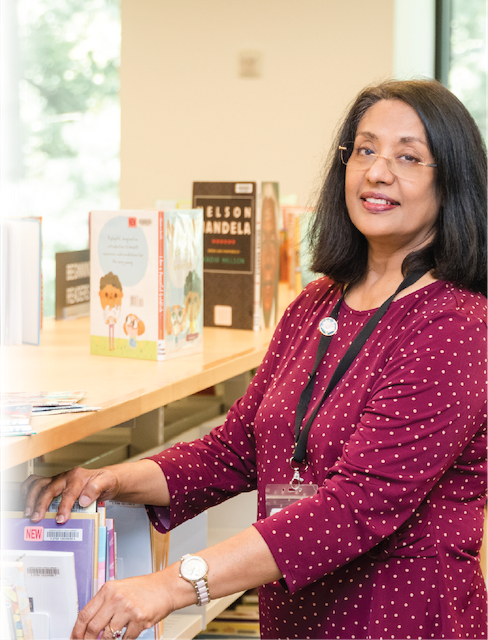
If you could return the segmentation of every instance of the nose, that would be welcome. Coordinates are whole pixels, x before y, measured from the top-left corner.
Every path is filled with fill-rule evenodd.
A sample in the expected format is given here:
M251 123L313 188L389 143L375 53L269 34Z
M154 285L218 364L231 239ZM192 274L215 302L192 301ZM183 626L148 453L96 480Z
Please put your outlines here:
M372 183L391 183L396 178L391 170L389 159L387 156L376 154L373 162L366 174L368 181Z

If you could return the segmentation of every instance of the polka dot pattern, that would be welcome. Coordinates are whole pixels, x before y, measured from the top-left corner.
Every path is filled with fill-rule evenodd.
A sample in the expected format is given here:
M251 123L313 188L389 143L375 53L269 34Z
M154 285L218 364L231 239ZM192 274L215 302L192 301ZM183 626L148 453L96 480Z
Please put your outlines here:
M313 365L319 339L318 322L330 313L340 294L326 278L311 283L288 308L274 335L267 354L244 397L235 403L223 425L198 442L182 443L153 457L166 475L171 496L171 509L147 507L152 524L163 531L240 492L258 488L258 520L254 525L266 541L283 575L282 581L261 588L261 632L263 638L488 638L486 624L486 590L479 563L486 485L486 299L438 281L393 303L368 342L320 409L310 431L307 450L308 469L302 474L306 482L319 485L317 495L296 502L271 517L265 518L264 490L269 483L288 483L292 477L289 460L293 450L295 409ZM320 399L342 355L375 310L358 312L343 303L339 318L339 328L319 369L312 399L304 423Z

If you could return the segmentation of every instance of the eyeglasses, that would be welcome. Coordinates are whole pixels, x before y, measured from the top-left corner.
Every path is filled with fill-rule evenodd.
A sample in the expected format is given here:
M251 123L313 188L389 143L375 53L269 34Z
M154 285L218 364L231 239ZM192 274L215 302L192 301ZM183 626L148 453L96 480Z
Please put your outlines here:
M436 163L425 163L410 153L405 153L399 152L399 155L394 158L374 153L367 145L363 144L357 146L352 142L346 142L339 146L342 163L356 170L368 170L378 158L382 158L386 160L387 166L390 171L399 178L412 179L421 171L423 167L436 167Z

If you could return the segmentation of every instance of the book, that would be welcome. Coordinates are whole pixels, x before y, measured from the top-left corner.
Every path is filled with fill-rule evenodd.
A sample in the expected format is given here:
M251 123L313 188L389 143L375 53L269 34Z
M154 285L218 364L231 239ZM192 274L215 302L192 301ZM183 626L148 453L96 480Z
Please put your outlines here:
M1 227L0 268L0 340L2 344L40 344L40 334L42 322L42 245L41 218L3 218L0 222Z
M90 256L89 249L74 251L55 253L56 274L55 285L55 319L65 319L89 315L90 305Z
M8 558L2 557L0 569L0 584L2 592L12 616L16 640L32 640L33 636L29 601L26 584L25 570L23 562Z
M2 426L8 426L17 427L28 426L30 423L30 418L32 411L32 404L12 404L8 403L4 404L0 404L1 415L1 422Z
M4 550L27 551L61 551L74 553L79 605L81 610L97 591L98 563L98 513L71 513L70 519L64 525L58 525L55 520L56 513L46 513L44 518L35 523L24 517L22 512L11 511L2 513L2 544Z
M5 600L7 604L7 608L10 609L16 640L24 640L24 631L22 627L22 621L20 617L19 597L17 593L17 589L14 583L10 579L2 577L2 589L5 596Z
M193 182L193 207L203 208L204 224L204 325L211 327L226 327L250 330L258 330L275 324L277 317L279 266L279 185L274 182Z
M70 637L72 629L76 621L79 609L76 574L75 569L75 553L65 551L48 551L38 549L34 550L16 550L2 551L2 561L8 558L24 565L26 591L29 602L28 606L30 610L29 616L32 624L32 636L37 640L65 640ZM24 635L24 640L28 638Z
M2 437L9 437L21 435L32 435L33 433L30 421L32 410L32 404L25 404L3 403L0 404L0 433Z
M91 354L157 360L197 353L203 351L203 216L201 210L179 209L164 211L122 210L118 211L92 211L90 217L91 273L90 277L92 297L90 308Z
M0 590L0 638L7 640L17 640L17 630L11 603L10 602L1 589Z
M112 518L117 542L116 579L121 579L149 574L158 568L163 568L167 554L167 545L164 541L169 540L169 534L162 534L152 533L152 526L147 515L144 505L107 500L105 504L107 520ZM162 636L163 623L161 622L146 630L139 636L140 640L158 638Z

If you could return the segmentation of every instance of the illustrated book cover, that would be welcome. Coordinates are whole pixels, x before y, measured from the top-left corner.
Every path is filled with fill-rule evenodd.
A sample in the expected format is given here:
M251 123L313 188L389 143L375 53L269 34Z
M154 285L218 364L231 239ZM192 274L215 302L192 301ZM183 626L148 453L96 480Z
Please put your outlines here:
M193 182L193 207L203 209L204 239L204 325L211 327L228 327L237 329L258 330L276 324L279 271L279 185L275 182Z
M155 360L163 360L173 357L201 352L203 348L203 215L201 210L181 209L168 211L123 210L115 211L92 211L90 215L90 294L91 354Z

